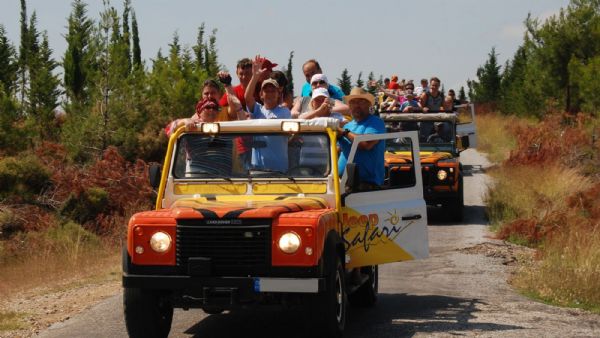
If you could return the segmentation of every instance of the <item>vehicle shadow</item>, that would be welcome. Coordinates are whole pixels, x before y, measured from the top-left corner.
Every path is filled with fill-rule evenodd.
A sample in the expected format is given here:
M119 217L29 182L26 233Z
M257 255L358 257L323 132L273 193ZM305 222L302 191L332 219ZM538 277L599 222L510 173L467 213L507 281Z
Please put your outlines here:
M478 304L486 305L481 300L477 299L429 295L380 294L376 307L369 309L354 309L349 314L349 323L347 327L347 337L410 337L418 333L432 334L437 333L447 333L451 335L463 335L457 331L464 333L468 332L486 335L485 332L495 332L520 329L524 327L485 322L472 322L477 318Z
M475 299L429 295L385 294L380 294L377 305L368 309L349 307L345 336L353 338L364 337L410 337L418 333L432 334L441 333L459 334L466 332L481 334L510 330L518 330L524 327L486 322L475 322L478 304L486 305L481 300ZM194 337L266 337L318 337L319 333L314 331L310 326L305 315L299 311L289 310L282 311L266 310L244 310L225 314L209 316L187 329L185 333Z
M444 225L442 226L453 225L480 224L487 224L488 220L485 208L485 206L479 205L464 205L464 216L462 222L456 222L448 221L446 212L442 208L436 207L432 207L428 206L427 209L428 224L431 226L437 226Z

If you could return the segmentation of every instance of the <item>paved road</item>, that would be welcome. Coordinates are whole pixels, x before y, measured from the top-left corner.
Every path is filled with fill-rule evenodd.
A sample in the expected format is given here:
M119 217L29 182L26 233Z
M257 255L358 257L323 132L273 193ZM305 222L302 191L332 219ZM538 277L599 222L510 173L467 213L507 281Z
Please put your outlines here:
M461 155L466 169L465 188L466 215L464 224L444 224L436 210L429 210L430 220L429 232L431 257L425 260L391 264L380 266L380 294L377 306L371 309L349 309L348 318L347 337L393 337L468 336L535 337L600 336L600 317L578 310L558 308L532 301L514 292L506 282L507 270L501 260L475 254L468 254L461 250L483 243L495 243L488 238L482 198L488 183L483 171L488 162L474 150L468 150ZM170 337L310 337L296 313L283 311L245 312L227 313L221 315L207 316L200 310L176 311ZM40 334L40 337L127 337L122 315L122 296L116 295L98 304L89 310L62 323L56 324Z

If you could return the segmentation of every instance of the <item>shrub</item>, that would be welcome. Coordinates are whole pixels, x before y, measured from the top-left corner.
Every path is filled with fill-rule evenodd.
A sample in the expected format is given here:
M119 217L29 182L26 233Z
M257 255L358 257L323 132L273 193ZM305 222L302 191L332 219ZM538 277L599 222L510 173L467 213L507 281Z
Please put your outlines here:
M108 207L108 193L103 189L96 187L91 187L78 194L72 193L64 203L60 213L65 216L75 221L83 224L94 219Z
M33 156L29 155L22 158L8 157L0 160L0 198L6 198L13 199L17 201L30 201L34 199L36 194L40 193L42 189L51 183L49 170Z

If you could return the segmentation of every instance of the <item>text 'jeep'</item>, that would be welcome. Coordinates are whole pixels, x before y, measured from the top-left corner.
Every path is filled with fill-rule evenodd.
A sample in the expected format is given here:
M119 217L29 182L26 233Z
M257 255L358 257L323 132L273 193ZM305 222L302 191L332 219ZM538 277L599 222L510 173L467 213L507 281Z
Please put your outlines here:
M377 295L379 264L428 257L427 217L420 174L389 171L384 187L369 191L356 191L356 169L353 161L358 142L372 140L402 142L405 155L416 167L420 167L418 135L414 131L356 136L343 177L339 175L336 142L338 121L329 117L311 120L257 120L216 123L200 123L192 130L178 129L170 138L162 171L157 167L151 168L151 180L158 189L156 210L138 213L131 218L127 232L127 246L123 256L124 311L128 333L134 337L165 337L169 333L174 308L201 308L210 315L234 308L269 305L306 306L313 325L327 336L341 336L345 325L346 304L374 305ZM255 160L259 153L266 160L258 166Z

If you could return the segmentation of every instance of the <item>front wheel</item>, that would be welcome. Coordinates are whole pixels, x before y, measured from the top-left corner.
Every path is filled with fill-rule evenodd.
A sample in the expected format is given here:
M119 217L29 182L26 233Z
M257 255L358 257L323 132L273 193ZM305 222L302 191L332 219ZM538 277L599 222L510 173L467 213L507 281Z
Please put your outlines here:
M123 298L124 304L124 314L126 326L129 337L162 338L168 336L171 326L173 315L173 308L169 301L157 291L145 290L137 288L124 288L124 294Z
M345 272L340 258L337 254L333 254L326 279L326 291L322 294L316 295L315 301L310 310L312 315L313 323L315 323L319 334L324 334L325 337L342 337L345 326L347 304L347 300L345 278Z

